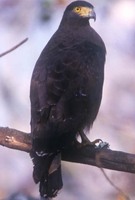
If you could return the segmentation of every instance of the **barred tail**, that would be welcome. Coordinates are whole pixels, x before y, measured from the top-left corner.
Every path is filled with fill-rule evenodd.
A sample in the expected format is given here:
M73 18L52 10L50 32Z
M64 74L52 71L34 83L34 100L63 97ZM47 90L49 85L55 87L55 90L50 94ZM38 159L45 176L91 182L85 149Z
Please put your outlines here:
M32 158L34 166L33 173L33 178L35 182L35 183L39 183L39 189L41 197L47 198L51 198L56 197L58 192L62 187L63 186L61 172L61 155L60 153L56 154L52 153L46 153L40 152L40 153L32 151L30 154L30 155Z

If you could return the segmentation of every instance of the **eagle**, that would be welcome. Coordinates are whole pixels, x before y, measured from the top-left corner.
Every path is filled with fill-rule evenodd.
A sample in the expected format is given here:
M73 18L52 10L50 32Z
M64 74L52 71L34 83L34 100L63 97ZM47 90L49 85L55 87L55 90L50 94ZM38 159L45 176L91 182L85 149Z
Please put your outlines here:
M39 183L39 191L42 198L46 199L56 197L63 185L61 171L61 153L64 148L66 148L77 141L77 136L80 135L84 143L85 133L91 128L99 110L102 96L102 92L104 77L104 68L106 52L105 44L99 35L90 25L89 20L92 19L96 20L96 16L93 5L85 1L74 1L66 7L60 25L43 50L37 61L32 75L30 91L31 111L31 126L32 146L32 150L30 154L33 162L33 178L35 183Z

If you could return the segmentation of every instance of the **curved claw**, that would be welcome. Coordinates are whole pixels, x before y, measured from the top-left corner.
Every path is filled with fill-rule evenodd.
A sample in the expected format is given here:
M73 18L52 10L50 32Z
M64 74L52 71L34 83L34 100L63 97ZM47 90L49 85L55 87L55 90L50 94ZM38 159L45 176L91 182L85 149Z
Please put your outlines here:
M82 141L81 146L97 146L97 144L101 144L99 143L103 142L101 139L97 139L91 142L84 133L82 130L80 133L79 131L80 136Z
M98 146L95 147L98 149L109 149L109 145L110 147L109 143L101 141Z
M96 139L90 143L94 144L93 145L97 146L97 144L99 144L103 142L101 139Z
M79 132L82 142L78 144L78 148L79 147L91 146L98 149L102 149L103 148L108 149L109 148L109 144L106 142L104 142L100 139L95 139L95 140L91 142L84 133L82 130L81 132Z

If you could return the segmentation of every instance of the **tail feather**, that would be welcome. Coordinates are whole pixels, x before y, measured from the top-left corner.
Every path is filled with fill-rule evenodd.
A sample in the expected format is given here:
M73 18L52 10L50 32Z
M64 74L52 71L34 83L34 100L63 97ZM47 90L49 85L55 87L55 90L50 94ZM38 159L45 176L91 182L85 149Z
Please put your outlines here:
M63 184L62 182L61 169L61 155L60 153L56 154L47 154L43 156L42 156L35 152L31 152L30 156L31 155L33 162L34 165L33 176L35 183L39 183L39 189L41 197L47 198L47 197L51 198L57 196L58 191L62 188Z

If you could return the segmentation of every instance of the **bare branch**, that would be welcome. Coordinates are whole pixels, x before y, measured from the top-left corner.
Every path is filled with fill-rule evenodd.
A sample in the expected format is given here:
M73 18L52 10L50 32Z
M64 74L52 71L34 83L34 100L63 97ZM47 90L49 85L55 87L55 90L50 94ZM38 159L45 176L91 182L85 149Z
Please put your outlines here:
M79 163L96 166L102 168L110 169L120 171L126 172L135 173L135 155L123 152L110 150L111 149L97 148L98 149L90 147L92 146L81 147L83 148L78 148L75 146L71 146L67 148L69 149L64 149L62 152L62 160L66 161ZM32 147L32 142L30 134L20 131L6 127L0 127L0 145L2 145L6 147L23 151L28 152L30 152Z
M31 143L31 139L30 134L22 132L23 131L19 131L15 129L13 129L6 127L0 127L0 145L10 148L23 151L27 152L31 152L30 151L32 147Z
M0 57L4 56L9 53L13 51L20 46L25 43L28 39L29 38L25 38L25 39L15 46L5 52L0 54Z

